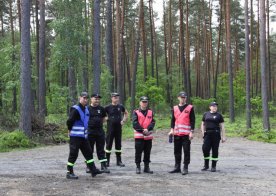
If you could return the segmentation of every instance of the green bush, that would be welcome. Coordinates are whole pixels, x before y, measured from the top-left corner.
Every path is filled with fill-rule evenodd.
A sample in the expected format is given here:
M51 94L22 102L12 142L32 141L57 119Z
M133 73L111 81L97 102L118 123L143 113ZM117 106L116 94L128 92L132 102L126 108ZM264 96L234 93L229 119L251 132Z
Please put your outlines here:
M2 131L0 135L0 152L10 151L11 149L22 148L29 148L34 147L37 145L29 139L22 131L16 130L17 131L10 132Z

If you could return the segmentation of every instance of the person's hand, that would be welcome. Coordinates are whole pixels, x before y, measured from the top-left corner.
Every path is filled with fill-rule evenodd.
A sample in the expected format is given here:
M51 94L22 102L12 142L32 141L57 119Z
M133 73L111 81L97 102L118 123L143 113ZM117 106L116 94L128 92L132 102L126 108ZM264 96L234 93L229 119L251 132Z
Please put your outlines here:
M168 135L173 135L174 133L174 129L171 128L170 133L169 131Z
M148 133L148 129L143 129L143 134L147 135Z
M226 138L224 136L222 139L222 143L225 143L226 142Z
M189 137L190 140L194 139L193 138L193 134L194 133L190 132Z

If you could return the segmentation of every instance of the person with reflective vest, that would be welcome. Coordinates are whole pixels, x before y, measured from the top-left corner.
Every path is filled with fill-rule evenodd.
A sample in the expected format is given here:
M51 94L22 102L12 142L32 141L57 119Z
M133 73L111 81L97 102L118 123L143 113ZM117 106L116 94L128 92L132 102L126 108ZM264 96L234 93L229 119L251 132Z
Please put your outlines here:
M90 144L92 151L93 154L94 152L94 147L96 144L96 151L98 159L101 164L101 171L104 173L110 173L110 172L106 166L107 158L106 160L105 153L105 148L104 150L105 144L105 133L103 129L103 124L105 120L106 114L104 107L100 106L100 101L101 97L99 94L95 93L91 95L91 103L88 107L89 113L90 115L88 123L88 140ZM89 173L91 172L88 166L85 172Z
M140 99L140 108L136 110L133 111L132 119L133 123L134 132L135 144L135 161L137 168L136 167L136 172L137 174L141 174L141 167L140 165L141 161L142 153L144 153L144 172L147 173L151 174L154 172L150 170L149 163L151 162L150 159L150 155L152 147L153 131L153 129L155 125L155 121L153 117L153 112L152 110L148 108L148 101L149 101L148 97L144 96L143 95Z
M218 155L220 140L223 144L226 141L224 124L224 120L223 116L219 113L217 112L218 106L219 105L215 102L211 102L209 105L210 111L205 113L204 114L202 120L201 127L201 131L203 136L204 142L202 147L204 158L204 166L202 170L203 171L207 171L209 168L209 160L211 160L212 161L211 172L216 172L216 167L218 159ZM210 156L210 152L212 148L212 156Z
M193 138L193 133L195 125L195 115L194 110L192 105L186 103L187 101L187 93L185 92L180 92L178 95L179 104L173 107L172 112L171 126L171 130L168 135L174 135L174 150L175 162L175 166L174 170L173 170L168 173L181 173L181 168L182 147L184 150L184 165L182 173L184 175L188 174L188 166L190 163L190 149L191 141Z
M88 99L88 93L83 91L80 95L79 100L79 104L75 105L71 107L69 117L67 121L68 132L69 138L70 136L69 146L70 150L69 155L67 166L67 173L66 178L69 179L78 179L78 176L75 175L73 171L73 167L76 161L78 156L79 151L80 149L84 157L89 168L90 168L92 177L95 177L96 175L101 173L96 167L94 163L93 154L90 146L87 139L87 132L89 116L89 112L86 105L87 105Z
M109 167L110 163L110 158L112 150L113 141L115 140L115 151L117 162L117 166L123 167L125 166L122 162L121 156L122 150L122 127L125 123L127 121L128 113L124 106L120 103L120 96L119 94L114 92L115 93L111 93L111 99L112 103L105 107L105 109L107 116L107 127L106 144L106 148L105 152L106 152L107 163L107 167Z

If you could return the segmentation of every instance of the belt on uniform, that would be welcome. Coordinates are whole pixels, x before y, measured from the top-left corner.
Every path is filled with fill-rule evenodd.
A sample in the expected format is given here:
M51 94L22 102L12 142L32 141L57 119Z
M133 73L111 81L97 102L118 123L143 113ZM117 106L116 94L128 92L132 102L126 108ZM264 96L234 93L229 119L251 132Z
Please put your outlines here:
M209 133L220 133L220 130L216 129L208 129L204 132Z

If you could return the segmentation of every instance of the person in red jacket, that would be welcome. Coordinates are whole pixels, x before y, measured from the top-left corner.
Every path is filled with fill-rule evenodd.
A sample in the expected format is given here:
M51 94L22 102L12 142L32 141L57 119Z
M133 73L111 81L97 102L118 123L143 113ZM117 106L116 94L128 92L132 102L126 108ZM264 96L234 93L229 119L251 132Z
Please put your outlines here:
M178 95L179 104L173 107L172 112L171 126L171 130L168 135L174 135L174 148L175 162L175 166L174 170L173 170L168 173L181 173L180 164L181 166L182 147L184 150L184 165L182 174L184 175L188 174L188 166L190 163L190 147L191 141L193 138L193 132L195 125L195 115L194 110L192 105L186 103L187 99L187 93L185 92L180 92Z
M150 170L149 163L151 162L150 160L150 156L152 145L153 133L153 129L155 125L155 121L153 117L153 113L151 109L148 108L148 101L149 101L148 97L144 96L143 95L140 99L140 105L139 109L134 110L133 113L132 118L134 131L135 145L135 161L137 168L136 167L136 172L137 174L141 174L141 166L140 166L142 154L144 151L144 172L147 173L151 174L154 172Z

